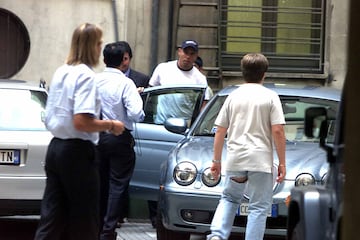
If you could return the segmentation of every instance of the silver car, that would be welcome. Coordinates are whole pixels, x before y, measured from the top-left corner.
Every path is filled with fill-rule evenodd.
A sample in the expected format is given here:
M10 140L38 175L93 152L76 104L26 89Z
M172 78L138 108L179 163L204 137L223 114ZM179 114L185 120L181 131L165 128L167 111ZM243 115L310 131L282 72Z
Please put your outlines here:
M158 239L189 239L191 233L207 234L210 230L211 221L220 197L223 186L223 180L215 181L210 174L210 169L213 152L213 142L216 129L214 122L220 109L229 93L240 86L229 86L216 94L189 129L186 122L178 118L167 119L165 126L170 132L185 135L171 151L167 160L161 165L160 188L158 211L157 235ZM338 90L323 87L303 86L292 86L272 84L266 84L266 87L270 88L277 92L281 99L286 121L285 132L287 140L286 152L287 172L286 179L280 184L274 181L273 190L273 205L267 221L266 234L271 235L286 236L288 208L286 202L291 190L294 186L309 185L319 185L323 184L328 168L325 151L319 148L319 143L304 135L304 114L306 109L310 107L325 107L331 119L335 119L340 95ZM247 210L247 198L245 193L243 202L239 206L234 223L233 232L243 234L245 229ZM328 141L332 141L334 126L334 121L330 121ZM274 172L277 172L278 159L275 153ZM226 160L226 140L222 158Z
M336 240L341 238L341 229L343 214L343 206L344 202L343 195L343 191L345 180L344 166L345 136L345 98L342 98L337 116L334 142L327 145L325 140L328 136L327 125L328 121L330 120L326 108L310 108L306 111L305 126L305 133L310 137L320 138L320 147L327 151L327 159L329 164L329 168L325 184L321 186L301 186L293 188L291 192L291 200L289 205L288 224L287 239L292 240L296 240L300 239L307 240L325 239L332 240ZM314 134L313 129L320 124L324 124L324 126L318 134Z
M40 202L42 198L45 185L45 180L44 163L47 146L52 136L46 129L43 122L47 93L44 88L27 84L23 81L11 80L0 80L0 215L16 215L39 214Z

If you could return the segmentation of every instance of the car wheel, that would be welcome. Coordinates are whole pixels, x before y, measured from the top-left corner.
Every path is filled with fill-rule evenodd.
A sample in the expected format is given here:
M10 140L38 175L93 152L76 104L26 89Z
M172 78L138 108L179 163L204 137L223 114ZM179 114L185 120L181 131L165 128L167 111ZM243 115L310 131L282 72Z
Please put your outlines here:
M161 214L158 209L157 217L156 228L157 236L157 240L170 240L168 239L175 240L190 240L190 233L185 232L173 231L165 228L165 227L162 222L162 218Z

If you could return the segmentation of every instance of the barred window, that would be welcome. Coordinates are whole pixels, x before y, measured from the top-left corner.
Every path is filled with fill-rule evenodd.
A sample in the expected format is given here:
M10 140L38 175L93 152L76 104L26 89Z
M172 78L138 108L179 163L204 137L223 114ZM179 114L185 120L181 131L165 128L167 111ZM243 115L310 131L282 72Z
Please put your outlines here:
M220 14L221 18L220 29L220 43L222 71L240 71L240 60L244 54L251 52L261 52L266 55L270 63L269 72L306 73L318 73L320 74L324 72L324 56L325 0L248 0L244 1L232 0L220 0Z

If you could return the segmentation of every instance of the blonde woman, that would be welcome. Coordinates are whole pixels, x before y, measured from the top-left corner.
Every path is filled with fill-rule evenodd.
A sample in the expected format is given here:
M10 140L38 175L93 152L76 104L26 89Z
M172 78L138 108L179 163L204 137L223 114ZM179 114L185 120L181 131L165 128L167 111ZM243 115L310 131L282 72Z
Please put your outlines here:
M96 151L95 146L99 140L99 131L107 131L117 135L121 134L124 130L124 124L116 120L100 120L99 115L101 106L94 79L95 74L92 68L98 64L101 51L102 39L102 29L96 25L85 22L74 30L69 53L65 63L57 69L52 79L46 109L45 125L54 137L49 144L46 159L45 171L47 176L46 185L41 207L41 217L35 238L37 240L49 239L53 240L60 239L81 239L94 240L98 238L99 222L98 216L99 194L99 179L96 161Z

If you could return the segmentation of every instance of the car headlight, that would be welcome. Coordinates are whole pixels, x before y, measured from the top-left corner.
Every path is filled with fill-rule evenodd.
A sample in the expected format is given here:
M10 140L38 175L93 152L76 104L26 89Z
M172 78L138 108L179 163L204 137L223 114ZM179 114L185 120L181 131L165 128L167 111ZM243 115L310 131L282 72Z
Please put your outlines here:
M311 174L307 173L303 173L301 174L300 174L296 177L295 182L295 186L304 186L311 185L315 184L315 179Z
M209 168L207 168L203 171L202 176L202 180L205 185L209 187L212 187L217 185L220 181L221 177L220 177L216 180L213 176L211 172L211 169Z
M191 184L195 181L197 173L197 169L196 169L195 165L189 162L180 162L175 168L173 173L173 177L174 179L179 185L186 186Z

